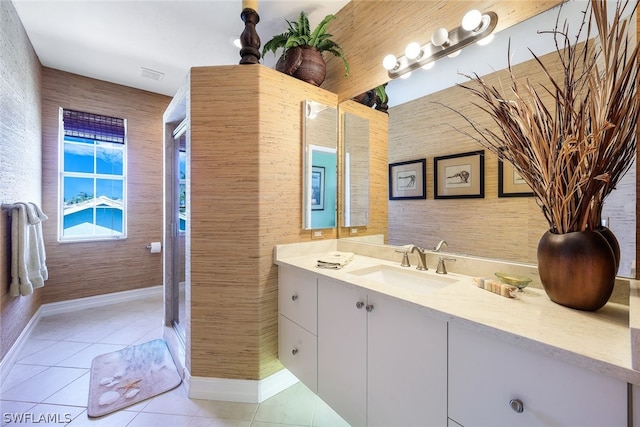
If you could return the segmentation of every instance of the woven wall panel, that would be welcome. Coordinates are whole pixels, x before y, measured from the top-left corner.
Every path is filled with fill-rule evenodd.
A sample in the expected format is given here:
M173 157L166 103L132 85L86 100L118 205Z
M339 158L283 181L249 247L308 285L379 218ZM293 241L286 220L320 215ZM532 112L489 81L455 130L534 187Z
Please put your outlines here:
M43 208L50 219L43 224L43 232L46 244L49 278L43 289L43 304L153 286L162 285L162 254L152 254L144 246L153 241L162 241L162 201L163 197L162 140L162 113L170 101L169 97L85 77L44 67L42 88L43 184ZM58 187L58 124L60 107L127 119L127 154L128 158L127 193L127 239L93 242L57 243L58 209L57 201Z
M19 201L41 202L41 101L41 66L11 2L0 2L0 181L0 203L13 203ZM5 356L33 315L40 306L42 290L37 290L34 294L24 297L9 297L9 286L11 279L11 247L10 243L11 223L8 213L3 211L0 215L0 326L0 360Z
M351 69L349 77L345 78L342 61L332 56L327 56L327 77L322 87L338 94L340 100L348 99L388 81L387 71L381 66L383 57L390 53L400 56L409 42L416 41L426 43L435 29L440 27L453 28L459 26L462 18L469 9L497 12L499 19L496 32L550 9L562 2L558 0L525 1L521 0L465 0L461 1L439 0L390 0L384 1L352 0L336 14L337 18L329 24L328 31L343 48Z
M273 245L310 240L311 233L302 229L302 103L306 98L330 105L337 105L337 96L262 66L195 67L191 74L191 172L188 178L191 188L191 232L188 259L190 263L191 328L190 332L191 374L195 376L242 379L261 379L281 369L277 356L277 269L273 262ZM329 231L324 238L336 237L336 232Z

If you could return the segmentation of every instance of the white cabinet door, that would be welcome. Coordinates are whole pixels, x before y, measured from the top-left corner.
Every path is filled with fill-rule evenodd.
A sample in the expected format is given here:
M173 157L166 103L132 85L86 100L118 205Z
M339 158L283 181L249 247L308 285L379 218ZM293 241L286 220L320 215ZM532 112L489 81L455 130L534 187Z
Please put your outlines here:
M640 388L636 385L632 385L631 388L630 404L631 406L631 419L629 425L632 427L640 427Z
M278 269L278 305L279 313L285 316L316 336L317 333L317 276L312 273L293 268L288 268L280 266Z
M433 318L427 315L417 307L405 302L377 294L369 293L368 298L368 377L368 410L367 423L368 427L409 426L447 426L447 323Z
M282 315L279 315L278 334L279 340L278 344L279 354L279 359L284 366L313 392L317 392L317 338L309 332Z
M319 277L318 284L318 395L323 400L350 424L355 427L366 425L366 317L366 291L329 279Z
M622 382L549 357L508 344L496 338L488 337L459 326L449 324L449 418L466 427L483 426L527 426L558 426L603 427L627 426L627 384ZM522 403L522 412L516 412L510 404L513 399Z

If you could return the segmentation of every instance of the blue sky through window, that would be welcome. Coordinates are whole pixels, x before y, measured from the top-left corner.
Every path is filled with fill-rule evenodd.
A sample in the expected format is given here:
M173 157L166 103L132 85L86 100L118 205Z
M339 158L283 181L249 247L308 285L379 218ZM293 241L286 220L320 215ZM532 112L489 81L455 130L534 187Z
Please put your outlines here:
M96 141L89 139L65 136L63 142L63 178L62 182L63 196L63 237L79 238L109 236L122 236L124 228L124 150L125 144Z

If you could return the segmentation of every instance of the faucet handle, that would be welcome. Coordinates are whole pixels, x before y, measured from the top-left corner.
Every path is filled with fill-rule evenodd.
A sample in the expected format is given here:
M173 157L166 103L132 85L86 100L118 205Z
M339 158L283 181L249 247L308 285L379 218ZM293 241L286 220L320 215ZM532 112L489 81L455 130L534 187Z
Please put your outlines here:
M409 251L406 249L403 250L396 250L397 253L403 253L403 258L401 264L402 267L411 267L408 256Z
M436 252L439 252L443 246L448 246L447 242L444 240L442 240L438 242L434 248L435 253Z
M445 261L449 261L454 262L457 260L454 258L448 258L440 256L438 260L438 264L437 266L436 273L441 274L447 274L446 265L445 266Z

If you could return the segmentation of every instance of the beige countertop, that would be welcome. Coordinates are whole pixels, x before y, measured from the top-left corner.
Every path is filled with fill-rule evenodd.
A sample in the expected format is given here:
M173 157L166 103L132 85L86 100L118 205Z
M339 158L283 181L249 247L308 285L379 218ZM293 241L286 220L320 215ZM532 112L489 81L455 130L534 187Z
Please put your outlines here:
M276 246L274 261L279 265L299 268L402 300L422 307L435 317L453 323L462 324L480 333L496 337L518 346L633 384L640 385L640 372L632 368L632 338L638 340L633 327L636 322L629 317L637 299L637 281L631 280L630 306L610 302L597 312L585 312L567 308L551 302L543 290L529 287L515 299L504 297L476 287L472 281L472 275L450 273L445 276L458 281L432 293L419 295L402 289L386 285L351 273L357 270L377 265L399 266L399 261L380 258L361 254L359 245L339 247L335 240L315 243ZM339 271L316 268L318 257L338 248L342 250L349 250L355 253L353 260ZM439 276L434 272L433 263L427 262L431 269L420 274ZM478 270L486 270L486 266L479 266ZM513 367L518 368L517 361L513 361ZM389 247L392 254L396 247ZM382 245L372 245L378 248Z

